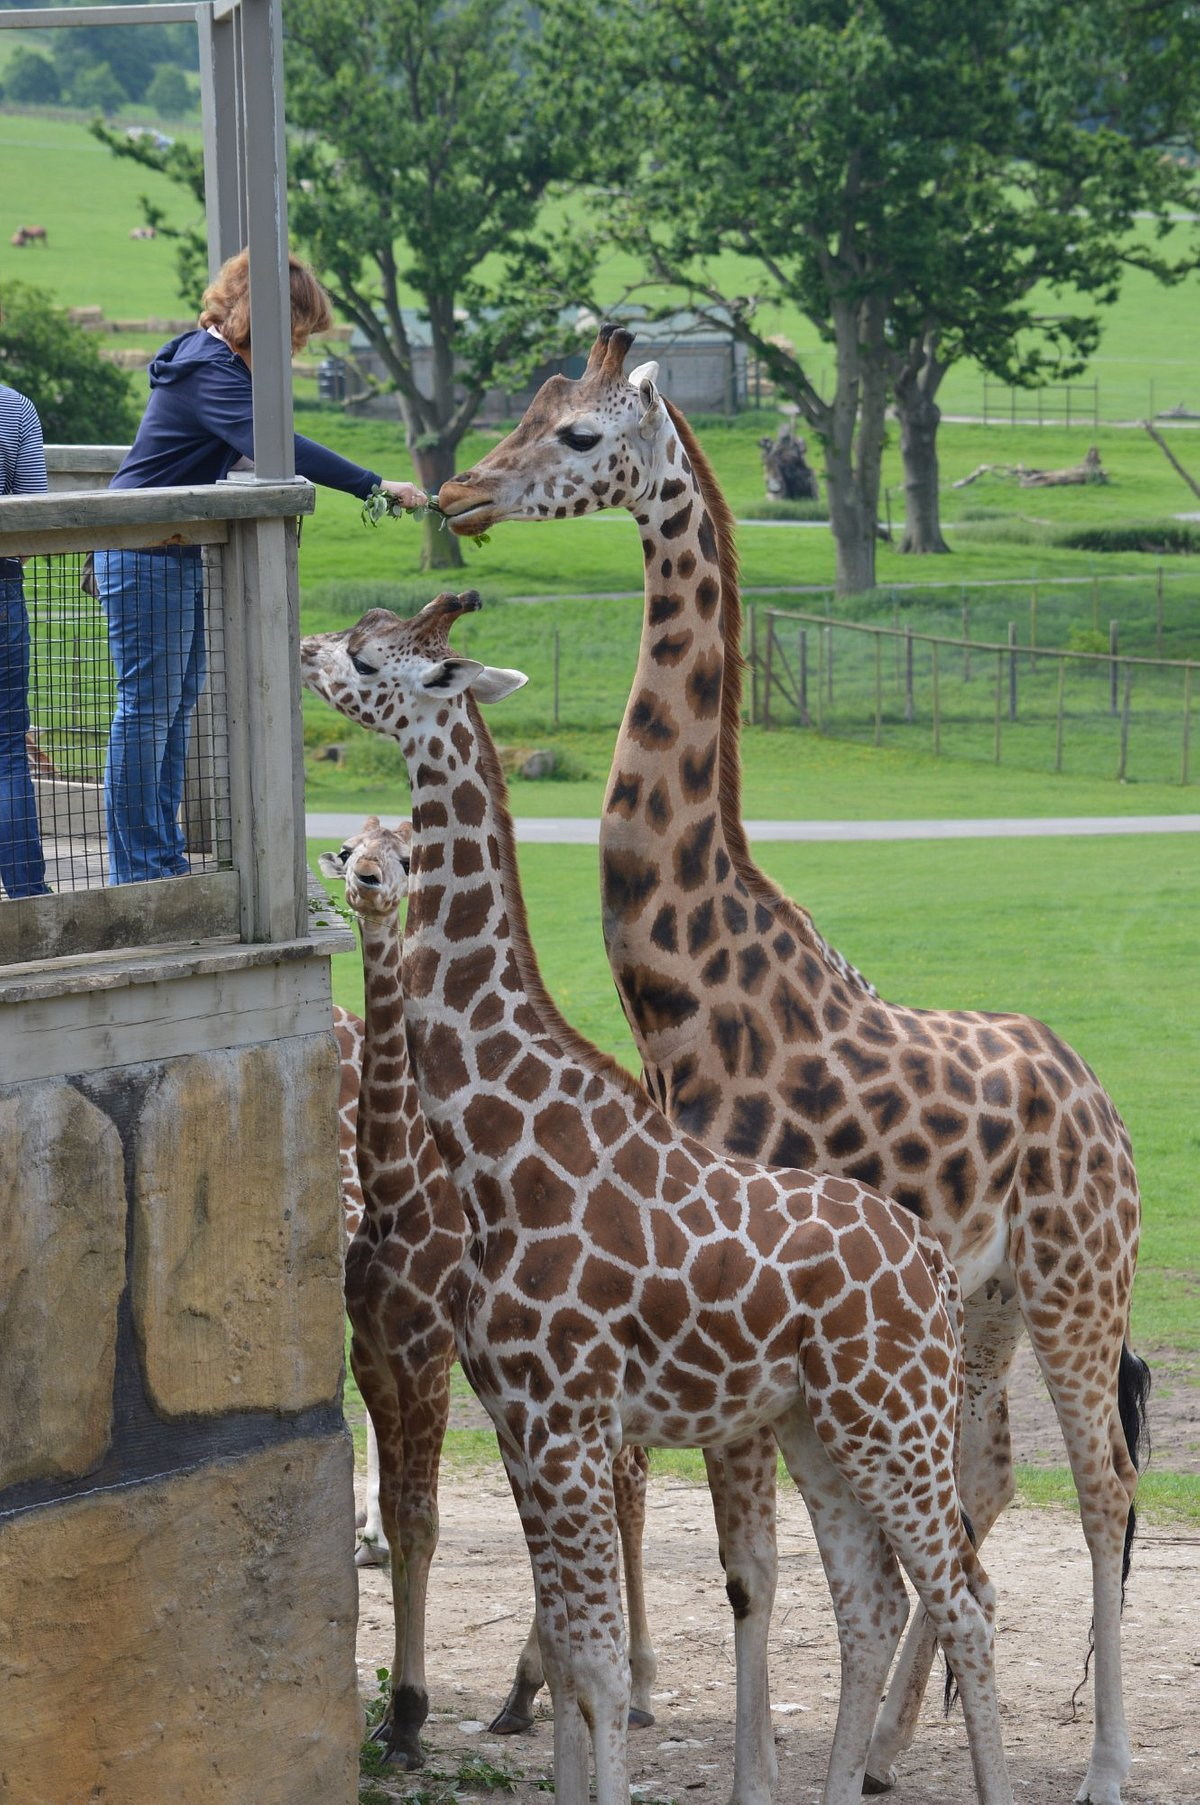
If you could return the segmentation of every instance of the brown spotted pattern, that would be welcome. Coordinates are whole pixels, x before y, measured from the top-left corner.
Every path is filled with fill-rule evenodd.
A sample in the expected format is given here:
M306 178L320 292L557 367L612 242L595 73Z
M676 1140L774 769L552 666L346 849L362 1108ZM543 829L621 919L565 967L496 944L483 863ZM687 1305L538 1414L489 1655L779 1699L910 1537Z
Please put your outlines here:
M625 1441L671 1446L749 1445L769 1426L810 1506L840 1625L844 1682L826 1791L827 1805L851 1805L859 1796L880 1691L907 1612L901 1569L907 1571L944 1644L964 1699L979 1799L1009 1801L992 1668L992 1593L963 1524L954 1476L961 1302L952 1266L922 1225L855 1180L778 1171L710 1151L661 1113L639 1085L566 1026L543 987L529 942L500 767L475 704L505 696L524 679L448 654L448 625L479 598L442 596L409 622L376 610L348 632L303 641L304 681L349 717L369 722L399 741L412 784L414 840L403 974L408 1041L425 1114L469 1220L459 1347L465 1371L494 1420L534 1565L540 1644L555 1705L555 1796L566 1805L587 1805L589 1731L599 1805L628 1800L624 1736L629 1687L616 1565L612 1460ZM764 1598L751 1570L764 1538L730 1531L730 1591L739 1615L739 1682L762 1708L766 1695ZM773 1776L767 1765L735 1776L736 1797L765 1805ZM725 1496L730 1523L739 1509L736 1485Z
M653 365L624 376L630 333L604 328L581 380L547 382L514 432L438 497L462 531L561 512L553 497L590 496L589 511L623 504L640 524L645 573L645 610L638 664L614 758L601 834L603 928L613 973L656 1099L677 1124L727 1154L844 1175L881 1190L924 1219L955 1265L968 1306L968 1404L964 1427L964 1500L981 1538L1013 1494L1005 1376L1021 1335L1028 1332L1055 1404L1080 1500L1095 1576L1095 1741L1080 1799L1115 1805L1131 1759L1122 1698L1119 1631L1122 1555L1137 1475L1118 1415L1118 1387L1139 1235L1139 1197L1129 1139L1113 1105L1087 1064L1045 1025L1021 1016L898 1008L882 999L752 863L739 811L740 610L731 516L703 454L683 419L657 395ZM916 1626L872 1749L871 1774L887 1778L914 1729L933 1644Z
M390 1552L397 1640L390 1710L380 1731L391 1760L410 1769L421 1764L419 1731L429 1708L424 1671L424 1623L429 1571L437 1540L437 1477L450 1403L449 1369L456 1355L454 1322L466 1229L460 1206L425 1121L408 1063L399 980L401 941L397 910L406 891L412 827L406 822L387 830L373 816L336 852L320 856L323 873L344 883L361 931L368 1022L334 1005L334 1030L341 1055L339 1138L344 1207L350 1239L346 1268L347 1305L352 1324L351 1362L368 1410L368 1491L358 1564L366 1565L375 1543ZM656 1664L645 1604L642 1559L647 1463L640 1448L624 1449L614 1468L614 1484L629 1603L633 1684L630 1722L653 1723L649 1702ZM535 1625L522 1652L510 1696L492 1728L506 1733L531 1726L533 1701L543 1682Z

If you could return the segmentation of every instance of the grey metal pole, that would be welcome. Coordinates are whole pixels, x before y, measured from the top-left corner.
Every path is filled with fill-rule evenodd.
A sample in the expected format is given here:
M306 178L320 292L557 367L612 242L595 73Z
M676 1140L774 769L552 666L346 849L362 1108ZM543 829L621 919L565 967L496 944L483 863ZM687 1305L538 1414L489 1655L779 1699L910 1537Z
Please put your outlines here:
M271 482L294 477L294 438L291 375L291 332L286 199L286 151L284 135L281 0L240 0L237 13L241 33L240 102L250 263L255 465L255 477Z

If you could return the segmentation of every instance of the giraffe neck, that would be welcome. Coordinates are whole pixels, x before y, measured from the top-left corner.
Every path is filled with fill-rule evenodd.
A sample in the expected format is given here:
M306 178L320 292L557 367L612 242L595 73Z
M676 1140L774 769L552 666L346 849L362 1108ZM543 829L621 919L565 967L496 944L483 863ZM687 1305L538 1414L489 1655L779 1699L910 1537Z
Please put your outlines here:
M414 1173L429 1136L423 1123L406 1041L401 979L402 939L397 916L362 916L358 918L363 947L365 998L365 1031L362 1078L357 1121L357 1158L367 1214L372 1216L409 1201L414 1194Z
M509 1110L496 1101L509 1086L545 1085L548 1072L585 1067L593 1088L614 1088L644 1110L647 1101L630 1076L567 1025L544 987L530 940L517 871L515 841L499 759L473 700L448 704L449 717L405 747L412 790L414 841L404 948L405 1009L414 1066L424 1111L450 1171L458 1176L467 1209L486 1212L488 1188L476 1193L473 1180L513 1154ZM466 1096L471 1132L461 1136Z
M759 916L761 937L777 926L840 977L873 995L872 987L819 935L807 913L784 897L752 861L742 825L740 784L741 616L732 517L700 449L682 418L671 409L660 478L637 512L645 565L645 604L638 667L614 755L600 831L604 939L622 1002L647 1061L669 1058L701 1028L701 1012L694 1006L696 957L720 961L722 928L717 893L729 893L729 920L740 921L751 906Z

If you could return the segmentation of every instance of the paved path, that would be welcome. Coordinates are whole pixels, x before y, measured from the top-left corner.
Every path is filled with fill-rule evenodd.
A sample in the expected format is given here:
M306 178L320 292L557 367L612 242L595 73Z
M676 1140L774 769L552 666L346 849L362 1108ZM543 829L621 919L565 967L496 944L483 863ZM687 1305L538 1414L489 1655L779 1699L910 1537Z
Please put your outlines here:
M888 841L930 839L1002 838L1163 833L1176 834L1200 832L1200 815L1182 815L893 820L750 820L745 824L751 841ZM518 818L514 821L518 840L529 843L595 845L599 840L599 820L574 817ZM306 815L306 832L309 839L338 841L358 831L363 819L358 815L314 813Z

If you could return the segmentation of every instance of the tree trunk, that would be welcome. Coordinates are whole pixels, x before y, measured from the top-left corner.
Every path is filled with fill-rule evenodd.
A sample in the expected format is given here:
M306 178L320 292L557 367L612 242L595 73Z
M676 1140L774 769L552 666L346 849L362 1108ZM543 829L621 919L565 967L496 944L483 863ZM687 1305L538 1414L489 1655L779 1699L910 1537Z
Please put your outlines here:
M876 586L876 524L873 516L867 517L853 472L845 467L846 460L836 459L831 447L827 457L827 487L831 528L835 543L835 587L838 598L866 593Z
M463 568L464 560L460 542L436 512L430 511L422 523L423 534L420 565L422 570ZM457 445L449 445L439 440L410 447L419 483L431 497L435 495L443 482L454 476Z
M944 554L950 550L941 532L937 432L941 414L934 396L947 367L937 360L935 339L928 334L920 349L918 366L902 372L895 383L895 405L900 427L900 444L905 477L905 528L900 550L905 553Z

